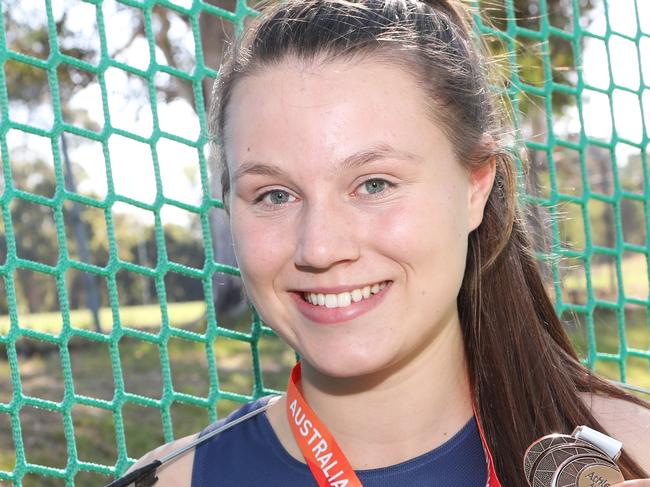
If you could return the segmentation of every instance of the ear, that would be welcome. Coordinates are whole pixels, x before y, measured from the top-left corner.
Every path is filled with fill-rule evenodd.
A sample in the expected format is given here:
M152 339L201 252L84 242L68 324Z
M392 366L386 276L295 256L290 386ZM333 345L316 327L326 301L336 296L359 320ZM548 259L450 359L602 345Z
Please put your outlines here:
M484 164L477 168L470 170L469 201L469 223L468 234L478 227L482 221L485 207L494 182L496 171L496 157L492 155Z

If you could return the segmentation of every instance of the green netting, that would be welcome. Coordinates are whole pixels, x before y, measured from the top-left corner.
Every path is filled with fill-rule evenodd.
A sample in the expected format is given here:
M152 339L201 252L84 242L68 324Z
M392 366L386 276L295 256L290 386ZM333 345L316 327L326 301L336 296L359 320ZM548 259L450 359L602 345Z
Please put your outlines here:
M0 437L0 462L11 456L13 469L0 469L0 480L25 486L33 473L73 485L83 471L113 476L124 472L136 459L127 446L123 409L135 404L160 413L164 441L176 438L171 410L177 403L207 410L207 419L215 420L221 401L245 402L272 391L264 384L259 341L274 334L253 316L247 332L223 326L213 304L215 273L237 275L237 269L214 260L212 214L223 206L212 194L206 152L206 114L203 81L217 77L216 66L208 67L204 58L205 24L225 19L240 33L245 19L256 12L242 0L231 11L200 0L176 1L117 0L118 5L129 7L142 16L149 61L138 68L120 59L109 46L111 37L102 0L80 2L93 9L97 27L98 58L92 61L75 56L75 51L59 44L63 24L55 12L61 2L46 0L43 5L49 53L41 57L11 48L17 34L7 31L7 3L0 29L0 124L3 186L0 200L5 248L0 270L8 312L7 327L0 327L0 344L6 351L11 391L8 402L0 401L0 416L8 416L11 439ZM530 150L536 181L522 174L523 203L550 217L550 246L538 245L538 257L548 264L557 310L570 327L587 365L611 374L611 363L620 381L627 381L630 361L641 361L646 371L650 362L650 306L648 297L650 242L645 229L650 228L650 175L648 167L648 104L649 82L650 33L641 21L642 0L626 2L635 33L617 31L610 21L607 2L594 15L604 15L604 31L594 32L584 20L585 7L599 2L541 0L530 2L505 0L502 8L482 9L476 17L479 31L493 50L502 54L500 69L509 80L502 94L512 105L516 127L525 127L528 115L542 121L529 134L517 132L516 143ZM17 185L8 134L13 131L43 137L51 143L55 187L52 194L37 194ZM107 70L119 70L143 82L150 101L151 131L126 130L113 123L106 77ZM48 344L58 351L63 384L61 401L25 393L20 367L20 344L27 339ZM120 193L109 141L115 135L146 145L152 160L131 162L151 165L156 195L150 202ZM110 398L93 397L76 391L69 344L78 338L104 345L109 352L114 391ZM27 460L22 411L31 407L53 412L61 418L68 459L55 464ZM106 194L99 198L82 193L69 183L62 144L64 134L100 144L106 179ZM164 184L158 154L160 141L173 141L195 152L200 168L196 191L202 192L198 206L169 196ZM638 74L637 87L619 83L611 62L607 62L608 82L598 86L584 81L581 56L586 38L602 41L609 60L611 44L627 41L633 48ZM25 271L54 280L62 324L56 331L23 322L17 290L17 274ZM40 71L51 93L52 126L36 127L12 113L11 85L14 71L26 66ZM68 121L60 83L62 70L74 70L97 78L103 110L102 126L95 130ZM84 405L113 415L115 462L80 460L73 408ZM158 118L161 100L156 78L163 73L188 85L200 125L200 135L192 139L165 129ZM122 319L118 275L125 272L154 281L161 323L156 331L131 327ZM115 228L115 207L124 204L152 215L156 259L151 265L121 255ZM161 394L157 399L127 390L120 349L128 338L155 347L160 358ZM77 325L73 310L74 292L67 283L71 272L82 272L105 282L111 328L100 332ZM51 213L56 234L52 262L41 262L20 252L16 207L25 201ZM101 212L105 220L108 255L102 265L71 254L68 215L69 207ZM176 208L197 217L205 259L198 265L179 264L169 255L162 213L168 208ZM188 70L157 60L157 19L164 8L184 19L193 40L193 64ZM173 380L170 362L170 340L182 339L200 346L207 361L208 394L185 393ZM190 329L172 324L168 295L174 291L166 279L172 274L184 276L202 284L207 319L202 329ZM221 338L236 340L250 348L252 383L249 393L237 393L221 387L214 345ZM606 97L612 137L601 138L590 135L585 128L590 122L586 99L598 95ZM633 103L623 109L640 113L639 137L631 138L619 133L618 95L631 95ZM567 131L556 126L572 112L578 130ZM517 19L516 9L525 6L528 17ZM636 385L650 386L649 371ZM568 12L560 24L554 8ZM622 162L621 145L633 156ZM631 321L635 321L633 344L629 338ZM567 224L562 217L567 215L580 224ZM592 160L602 161L597 172Z
M622 382L627 381L626 366L628 357L650 358L649 350L629 346L626 336L626 307L636 306L647 310L649 305L647 284L640 292L626 293L623 258L634 255L640 256L638 272L650 282L650 240L645 232L633 243L624 230L622 217L627 203L638 202L642 210L637 224L650 229L650 176L647 150L649 138L650 106L647 99L650 80L648 51L641 51L650 34L647 30L650 14L638 0L624 2L632 22L634 33L616 31L611 25L609 16L610 2L603 2L604 32L594 32L582 26L580 17L576 14L580 2L573 1L573 18L568 30L559 28L551 23L552 14L543 0L539 4L538 30L522 27L516 21L508 20L506 30L496 30L479 22L478 29L481 34L498 38L507 46L508 62L517 67L519 49L517 43L522 37L537 40L539 61L543 75L537 84L531 84L512 70L507 94L514 107L515 126L521 127L522 122L519 108L522 92L538 98L546 117L543 125L546 141L523 139L528 152L544 154L547 190L543 194L528 185L521 198L525 201L549 210L552 237L550 253L538 255L540 259L551 260L557 311L561 316L568 312L584 314L587 325L587 353L585 362L593 369L598 361L611 361L617 364ZM608 82L597 85L586 83L583 77L582 47L584 39L596 39L603 42L607 55L601 62L607 62ZM600 94L606 97L609 109L605 116L611 120L611 137L606 139L589 136L585 130L586 120L584 101L590 94ZM624 40L636 47L627 61L638 68L637 88L617 83L616 74L609 60L614 40ZM598 352L594 311L599 308L613 311L616 319L619 344L618 354ZM564 281L558 256L576 260L584 274L586 297L584 304L576 304L567 299L562 287ZM566 138L556 132L553 102L556 95L572 97L581 127L574 137ZM613 300L600 298L594 290L593 259L602 256L610 256L618 289ZM570 44L576 78L559 83L554 74L550 41L560 39ZM595 219L589 215L595 201L611 206L608 224L612 224L614 236L607 242L594 242L592 227ZM608 176L611 180L608 189L594 183L589 174L594 168L587 165L590 148L602 149L606 155ZM558 171L559 159L569 151L576 152L574 172L579 174L582 188L562 187ZM637 149L636 172L637 184L626 185L621 176L621 166L634 163L622 160L617 149L621 145ZM583 220L584 240L577 245L567 246L561 226L566 215ZM634 117L636 109L640 112L639 130L634 139L619 134L617 127L622 115ZM615 113L615 96L622 93L629 94L628 105L616 107L620 113ZM514 19L516 15L512 2L505 2L508 19ZM576 205L574 212L568 211L566 203ZM646 322L650 327L650 315L645 314ZM640 19L645 21L645 33Z

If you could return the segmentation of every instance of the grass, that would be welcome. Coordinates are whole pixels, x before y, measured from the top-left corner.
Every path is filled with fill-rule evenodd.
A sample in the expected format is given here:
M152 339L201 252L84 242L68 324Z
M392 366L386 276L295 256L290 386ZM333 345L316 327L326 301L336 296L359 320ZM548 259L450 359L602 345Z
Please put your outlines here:
M646 255L634 253L625 257L621 262L622 282L618 282L613 260L593 265L590 276L594 298L617 303L619 292L624 292L626 298L636 298L645 300L649 298L649 285ZM626 381L631 384L650 389L650 359L632 356L627 358L623 364L618 361L602 358L596 361L595 368L596 372L610 379L621 380L621 366L625 365ZM627 304L623 312L625 321L624 332L628 349L650 352L650 322L647 315L646 307ZM605 354L620 354L619 322L615 312L608 309L597 307L594 313L594 329L597 352ZM562 269L562 288L564 301L577 304L587 304L586 277L584 266L580 263L568 267L565 260ZM568 330L575 346L582 358L586 359L588 350L586 317L580 314L570 316L565 314L564 318L568 323Z
M621 263L622 282L618 282L613 261L593 265L591 271L591 281L594 297L616 303L619 292L624 292L627 298L633 297L644 300L649 298L649 285L646 255L635 253L624 258ZM631 384L650 389L650 359L631 356L626 359L624 363L606 359L598 359L595 364L596 372L610 379L621 380L621 366L625 365L626 381ZM625 323L623 329L628 349L633 349L650 352L650 322L648 318L649 311L643 306L627 305L623 311ZM607 354L621 354L618 317L614 311L597 307L593 314L594 330L597 352ZM587 303L585 268L581 264L564 268L562 285L565 301L580 304ZM586 317L581 314L565 317L570 323L568 329L575 347L583 358L587 357L588 346Z
M30 407L22 407L20 417L25 453L28 462L64 469L68 456L61 414ZM78 459L112 466L117 459L116 440L113 413L102 409L76 405L71 412ZM111 401L115 385L109 351L105 345L75 338L69 350L75 393ZM126 391L156 399L162 397L163 383L159 350L156 345L126 337L119 342L119 352ZM175 391L204 397L208 396L208 363L206 344L172 338L168 345L172 383ZM64 389L62 369L57 346L51 345L49 352L40 347L40 353L29 356L19 355L19 371L23 394L58 402L63 399ZM248 395L252 395L253 383L251 346L247 343L221 337L208 345L215 352L220 390ZM136 459L164 442L161 411L128 403L122 409L128 455ZM294 353L276 337L262 337L259 348L265 388L284 389L289 371L295 360ZM200 407L174 403L171 408L174 438L197 432L209 424L208 411ZM11 471L16 464L9 415L0 413L0 470ZM0 344L0 403L10 403L12 396L12 386L5 348ZM23 482L24 487L49 487L66 485L63 480L51 477L26 476ZM104 485L113 479L106 476L82 471L75 478L75 485ZM242 404L223 399L216 406L218 416L223 417ZM240 323L236 326L242 330L247 325Z
M595 297L616 301L620 285L620 291L624 291L626 297L637 298L647 300L650 294L646 255L635 253L621 260L622 283L618 283L615 271L614 261L592 265L590 277ZM580 263L564 269L562 283L565 296L572 296L572 302L576 301L576 296L580 302L586 302L586 274L584 266Z
M206 345L215 352L220 390L250 395L253 389L251 348L248 343L221 337L209 345L176 338L170 339L168 347L172 383L175 391L206 397L209 389ZM68 458L67 445L60 414L25 406L19 415L27 461L37 464L64 468ZM72 412L77 456L82 460L113 466L117 456L113 412L91 407L76 405ZM108 346L76 338L71 342L70 357L75 393L111 401L115 386ZM119 342L119 352L126 391L153 398L161 398L163 388L159 348L154 344L126 337ZM55 345L45 344L51 351L39 347L40 353L19 356L20 383L24 394L57 402L62 400L64 389L59 352ZM164 441L161 414L158 409L127 404L122 409L128 455L135 459ZM284 389L288 373L295 359L293 352L276 337L262 337L259 346L264 384L267 388ZM605 353L619 353L618 321L614 312L598 307L594 317L597 351ZM203 408L176 403L171 408L174 438L199 431L208 424L208 412ZM625 310L625 333L629 347L641 350L650 350L650 331L644 306ZM130 326L159 327L160 313L158 306L140 306L120 309L121 322ZM0 412L0 470L13 471L15 461L9 416ZM175 324L195 322L204 312L203 302L169 304L170 321ZM627 382L650 389L650 359L627 358ZM567 320L570 336L583 358L587 351L587 330L584 316L578 315ZM4 348L0 344L0 403L9 403L12 397L12 385ZM59 315L54 313L33 316L23 323L56 333ZM27 476L22 484L26 487L42 487L65 486L64 480L51 477ZM76 485L103 485L111 481L109 477L82 471L75 478ZM599 360L596 364L596 372L613 379L620 379L619 363ZM221 324L244 332L249 328L247 315ZM216 406L220 418L239 406L238 402L220 400ZM90 317L74 311L72 320L75 326L91 327ZM106 318L103 325L107 327L111 320ZM595 267L594 277L602 271ZM0 316L0 327L6 322Z
M597 352L605 354L621 354L618 323L616 313L608 309L597 308L594 314L594 329ZM626 309L624 331L628 349L633 349L650 353L650 327L647 320L647 312L641 307ZM628 356L625 361L626 375L626 383L650 389L650 358ZM581 315L575 315L569 329L569 333L575 347L581 357L586 359L588 351L587 331L586 318ZM598 359L595 364L596 372L608 378L615 380L621 380L621 364L617 361ZM650 399L646 395L644 399Z
M159 327L162 320L161 311L159 304L122 307L119 308L120 321L122 325L138 327L154 328ZM168 318L171 325L183 325L199 320L205 315L206 305L204 301L190 301L192 302L168 303L167 310ZM20 327L35 329L56 335L61 331L63 320L60 312L23 314L19 312ZM70 324L76 328L85 329L94 329L92 316L89 310L84 309L70 311ZM104 307L100 308L99 317L103 332L108 333L112 330L113 322L112 308ZM10 326L9 316L0 314L0 334L6 334Z

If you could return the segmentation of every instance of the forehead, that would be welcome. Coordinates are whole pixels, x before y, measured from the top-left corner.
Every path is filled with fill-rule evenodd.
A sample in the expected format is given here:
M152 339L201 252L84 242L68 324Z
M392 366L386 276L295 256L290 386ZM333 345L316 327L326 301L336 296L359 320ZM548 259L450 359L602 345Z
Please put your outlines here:
M290 163L298 160L302 163L318 160L338 161L353 152L380 145L389 145L399 150L424 154L433 149L440 151L449 146L447 139L434 121L424 91L406 68L369 58L359 62L335 61L308 64L294 59L288 59L276 65L265 67L255 74L244 78L235 85L231 98L224 137L227 158L231 170L251 157Z

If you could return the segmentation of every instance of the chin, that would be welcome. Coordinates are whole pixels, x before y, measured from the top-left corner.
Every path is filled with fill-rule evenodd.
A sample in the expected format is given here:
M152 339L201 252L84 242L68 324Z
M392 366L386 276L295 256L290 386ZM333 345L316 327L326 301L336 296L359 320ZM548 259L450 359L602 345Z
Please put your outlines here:
M357 351L337 351L330 353L323 353L323 349L313 354L311 353L302 355L303 359L308 362L310 366L316 370L321 374L333 378L341 378L368 377L387 370L391 362L390 358L384 357L376 350L370 350L365 353Z

